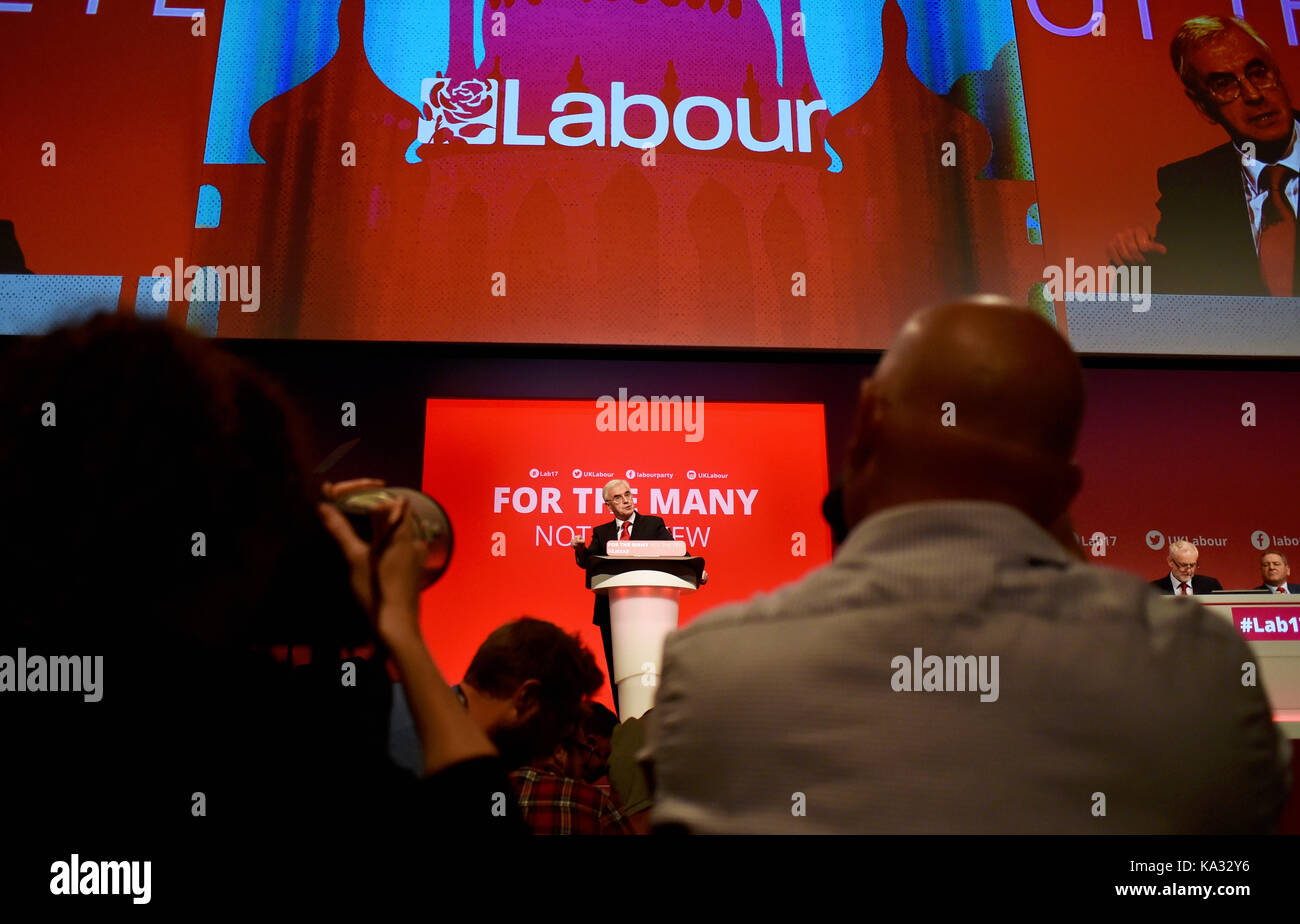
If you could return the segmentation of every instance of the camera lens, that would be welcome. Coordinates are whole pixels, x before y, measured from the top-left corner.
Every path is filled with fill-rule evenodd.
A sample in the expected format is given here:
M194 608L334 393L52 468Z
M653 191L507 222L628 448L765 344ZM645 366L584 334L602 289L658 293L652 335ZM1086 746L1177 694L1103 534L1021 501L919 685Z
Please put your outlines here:
M427 588L437 581L448 568L453 548L453 534L449 517L438 502L422 492L407 488L365 488L335 500L335 504L348 519L360 538L369 543L372 539L371 511L406 498L415 521L418 537L428 544L428 552L421 574L421 587Z

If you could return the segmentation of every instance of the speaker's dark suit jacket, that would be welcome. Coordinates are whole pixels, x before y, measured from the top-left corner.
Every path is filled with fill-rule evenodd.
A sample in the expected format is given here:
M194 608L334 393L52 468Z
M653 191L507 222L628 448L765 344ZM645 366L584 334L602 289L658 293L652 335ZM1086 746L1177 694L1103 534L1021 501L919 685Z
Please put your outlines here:
M1288 582L1287 584L1288 594L1300 594L1300 584L1297 584ZM1271 589L1267 584L1261 584L1255 589L1260 590Z
M575 559L580 567L586 568L590 557L605 555L608 542L617 540L617 520L594 527L591 543L582 548L575 548ZM638 510L633 521L630 538L641 540L672 540L673 538L662 519L656 516L643 515ZM608 597L603 594L595 594L595 609L592 623L602 627L602 633L607 634L609 623L609 610Z
M1221 583L1215 578L1203 575L1195 575L1191 581L1193 594L1206 594L1223 589ZM1150 585L1167 595L1173 595L1174 591L1169 576L1165 576L1152 581Z
M1151 255L1152 287L1155 292L1224 295L1231 294L1267 296L1258 261L1250 217L1243 190L1241 156L1230 142L1203 153L1159 168L1156 175L1160 196L1157 206L1161 213L1155 239L1168 249L1167 255ZM1300 294L1300 276L1297 272L1293 294ZM1300 256L1300 235L1297 235L1297 252Z

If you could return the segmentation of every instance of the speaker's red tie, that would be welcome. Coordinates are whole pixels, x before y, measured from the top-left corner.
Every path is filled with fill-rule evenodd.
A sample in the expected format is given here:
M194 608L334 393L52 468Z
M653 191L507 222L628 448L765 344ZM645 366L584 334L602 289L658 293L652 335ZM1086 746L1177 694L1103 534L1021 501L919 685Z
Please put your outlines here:
M1296 215L1286 194L1286 186L1295 173L1291 168L1278 164L1273 164L1264 168L1260 176L1261 183L1268 191L1268 196L1263 205L1259 252L1259 260L1262 276L1269 293L1274 296L1291 296L1293 291L1296 236Z

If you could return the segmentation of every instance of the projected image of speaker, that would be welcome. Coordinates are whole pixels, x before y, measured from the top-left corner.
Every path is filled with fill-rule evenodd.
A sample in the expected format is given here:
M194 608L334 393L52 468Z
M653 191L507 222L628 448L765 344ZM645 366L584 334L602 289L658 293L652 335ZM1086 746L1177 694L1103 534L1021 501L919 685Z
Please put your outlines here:
M414 517L419 537L428 544L428 553L422 571L421 587L427 588L437 581L448 568L453 548L453 532L449 517L437 501L420 491L407 488L382 487L378 488L363 488L336 499L335 504L347 517L359 537L368 543L372 538L371 511L406 498L411 513Z

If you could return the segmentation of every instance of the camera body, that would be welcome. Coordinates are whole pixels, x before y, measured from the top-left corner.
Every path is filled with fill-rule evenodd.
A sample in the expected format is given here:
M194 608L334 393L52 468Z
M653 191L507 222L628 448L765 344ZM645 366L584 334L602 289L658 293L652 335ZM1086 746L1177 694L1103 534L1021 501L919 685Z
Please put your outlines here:
M421 571L421 588L428 588L440 578L449 565L453 549L454 537L449 517L438 502L422 492L407 488L382 487L378 488L363 488L336 499L334 503L349 521L359 538L367 542L372 541L372 511L404 499L408 501L410 513L414 516L418 537L428 544L428 554Z

